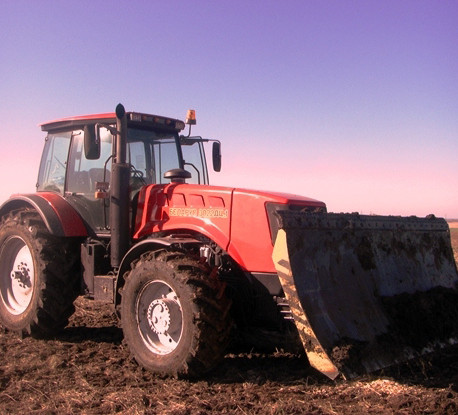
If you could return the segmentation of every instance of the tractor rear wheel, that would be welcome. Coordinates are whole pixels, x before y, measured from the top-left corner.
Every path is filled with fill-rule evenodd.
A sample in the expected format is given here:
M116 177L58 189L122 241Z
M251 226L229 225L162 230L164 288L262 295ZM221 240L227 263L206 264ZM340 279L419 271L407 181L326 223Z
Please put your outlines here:
M67 325L68 319L74 310L73 302L79 294L78 279L79 268L77 262L79 252L75 241L55 237L49 234L39 215L31 210L21 210L4 217L0 225L0 323L7 329L21 333L22 335L49 336L54 334Z
M121 321L125 339L134 357L144 368L163 375L193 377L201 375L215 367L223 356L229 340L232 325L229 311L230 302L221 291L221 282L210 277L208 268L195 259L191 258L183 253L162 250L148 252L132 265L132 269L126 276L125 284L122 290L121 311Z

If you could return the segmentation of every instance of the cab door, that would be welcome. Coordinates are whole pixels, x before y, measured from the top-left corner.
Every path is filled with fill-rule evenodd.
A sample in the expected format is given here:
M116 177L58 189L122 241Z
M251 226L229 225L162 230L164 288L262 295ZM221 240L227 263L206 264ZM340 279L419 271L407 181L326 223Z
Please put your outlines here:
M73 131L69 154L67 164L67 172L65 184L65 197L68 201L80 214L90 227L96 234L105 233L109 233L108 225L109 223L109 199L95 199L95 193L98 182L110 182L112 145L113 140L110 132L104 128L100 128L101 152L100 158L95 160L89 160L85 157L84 148L84 130L79 130Z

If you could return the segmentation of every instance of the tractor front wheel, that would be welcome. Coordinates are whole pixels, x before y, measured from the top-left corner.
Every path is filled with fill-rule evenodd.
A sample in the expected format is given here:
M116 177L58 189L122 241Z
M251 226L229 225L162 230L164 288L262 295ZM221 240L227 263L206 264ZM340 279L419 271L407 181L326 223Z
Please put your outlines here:
M180 252L171 252L165 250L145 253L132 267L126 278L125 284L122 290L121 311L121 321L125 339L131 352L138 363L147 369L163 375L195 377L201 375L214 367L223 356L228 342L231 328L231 320L229 311L230 303L218 288L220 284L216 279L212 279L204 265Z

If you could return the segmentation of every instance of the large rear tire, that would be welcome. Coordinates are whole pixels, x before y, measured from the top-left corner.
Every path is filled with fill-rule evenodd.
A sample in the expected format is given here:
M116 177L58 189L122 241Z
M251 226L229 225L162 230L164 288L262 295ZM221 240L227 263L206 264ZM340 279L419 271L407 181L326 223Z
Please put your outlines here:
M37 337L48 336L55 334L67 325L69 316L74 312L73 302L79 294L78 277L79 268L78 263L78 244L74 240L55 237L49 234L39 215L31 210L21 210L4 217L0 226L0 322L7 329L18 332L24 335L33 335Z
M170 252L163 250L144 254L132 267L126 278L125 284L122 290L121 311L121 321L125 339L136 361L145 368L161 375L194 377L199 376L214 368L223 356L229 340L232 325L229 311L230 301L221 293L219 281L211 278L205 266L198 261L180 252Z

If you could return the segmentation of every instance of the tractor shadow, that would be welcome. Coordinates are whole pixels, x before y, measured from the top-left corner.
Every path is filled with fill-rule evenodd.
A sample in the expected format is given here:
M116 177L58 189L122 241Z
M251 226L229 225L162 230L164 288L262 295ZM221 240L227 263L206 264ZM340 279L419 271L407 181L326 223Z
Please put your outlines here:
M118 345L122 344L123 336L121 328L115 326L103 327L94 327L81 326L77 327L67 327L54 339L71 343L93 342L98 343L108 343Z

